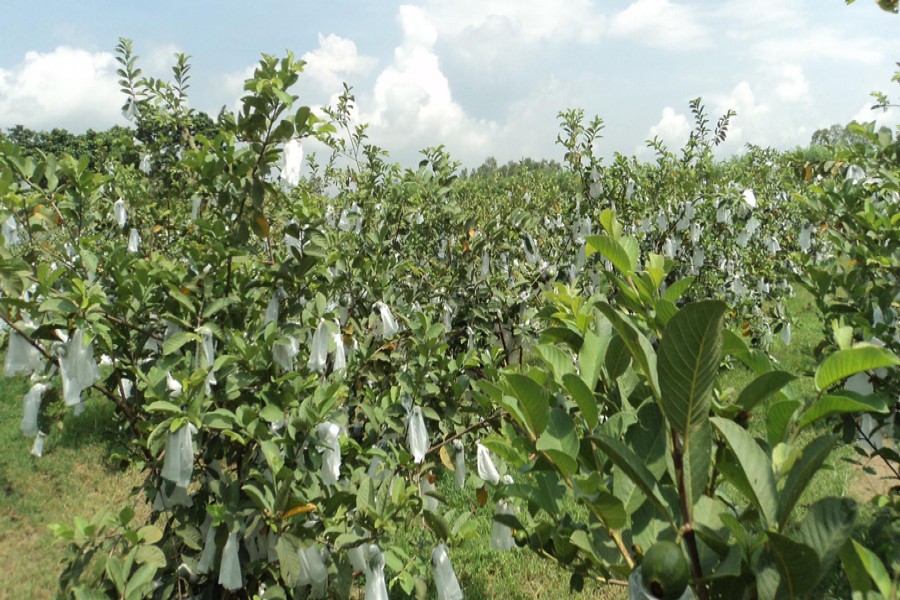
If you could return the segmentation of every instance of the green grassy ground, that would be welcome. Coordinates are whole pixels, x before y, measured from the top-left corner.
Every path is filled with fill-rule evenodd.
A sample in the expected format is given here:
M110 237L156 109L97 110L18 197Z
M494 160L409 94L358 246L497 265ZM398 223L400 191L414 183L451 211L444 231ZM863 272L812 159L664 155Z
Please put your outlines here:
M102 399L91 399L83 416L68 415L61 429L48 438L43 459L30 456L31 442L20 434L21 400L29 385L23 380L0 379L0 566L0 598L52 598L65 549L54 541L46 525L59 521L70 522L75 515L90 516L102 509L116 510L128 502L129 492L141 476L133 470L121 471L109 462L115 432L110 429L112 407ZM527 551L493 552L489 545L493 508L473 506L471 498L453 492L450 486L444 486L449 504L459 510L472 510L479 536L451 549L451 558L469 600L492 599L526 600L554 597L569 597L569 575ZM790 347L777 340L773 352L785 370L799 374L810 374L814 368L813 347L818 342L821 325L811 298L802 292L788 304L789 314L795 315L794 338ZM817 475L800 506L824 496L850 493L861 470L848 467L853 450L843 447L832 455L830 466ZM625 598L624 589L590 584L579 597L592 599ZM725 384L740 389L751 377L739 369L728 374ZM822 595L837 596L841 587L839 574L830 580ZM800 395L813 393L810 378L802 378L793 384ZM762 432L762 425L751 422L751 427Z

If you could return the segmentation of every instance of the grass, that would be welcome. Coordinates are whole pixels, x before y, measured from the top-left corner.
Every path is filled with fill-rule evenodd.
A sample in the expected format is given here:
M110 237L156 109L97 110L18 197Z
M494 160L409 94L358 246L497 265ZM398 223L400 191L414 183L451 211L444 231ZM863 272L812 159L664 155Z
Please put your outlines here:
M130 502L130 491L141 479L135 469L122 471L109 460L115 433L111 428L112 406L101 398L88 400L84 414L77 417L69 413L59 430L54 430L47 440L43 459L30 456L31 441L20 433L21 400L29 385L25 380L0 379L0 565L0 599L54 598L65 547L55 542L47 527L52 522L71 522L75 516L89 517L101 510L117 510ZM569 596L569 574L526 550L498 553L489 548L493 506L473 506L471 493L461 494L450 484L441 486L451 509L471 511L477 536L453 547L449 552L462 586L469 600L501 599L520 600ZM786 305L794 320L794 336L790 347L777 340L772 350L784 370L798 374L811 375L816 363L812 351L820 336L821 322L811 297L802 291ZM820 470L799 504L801 517L804 506L821 497L849 494L864 502L858 482L866 480L861 468L847 468L854 454L851 446L842 446L832 454L829 463L833 468ZM625 589L588 583L580 599L625 599ZM725 385L740 389L751 380L751 374L738 368L726 375ZM822 595L831 596L842 593L841 569L834 569L835 574L826 584ZM808 375L791 384L801 399L815 393L812 382ZM762 418L751 419L751 432L763 436ZM805 445L818 431L805 434L800 441ZM412 539L409 550L416 551Z

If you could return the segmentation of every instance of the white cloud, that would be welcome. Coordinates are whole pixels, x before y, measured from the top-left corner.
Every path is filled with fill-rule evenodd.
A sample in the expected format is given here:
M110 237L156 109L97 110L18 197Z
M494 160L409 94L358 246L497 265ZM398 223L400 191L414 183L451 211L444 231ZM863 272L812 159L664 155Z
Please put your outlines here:
M171 77L171 69L176 63L175 54L184 52L177 44L170 43L153 47L145 55L141 55L138 62L142 70L147 74L157 77L161 77L167 80Z
M860 63L866 65L877 65L885 63L886 55L882 49L897 50L897 42L887 43L877 38L849 37L846 34L830 28L817 28L812 30L788 36L768 37L753 45L752 55L763 60L779 64L785 61L806 62L813 60L824 60L834 62Z
M37 129L66 128L78 133L90 128L105 129L116 123L124 123L120 110L125 98L121 94L115 72L117 64L113 55L107 52L92 53L81 49L61 46L50 52L27 52L22 63L8 70L0 69L0 126L9 127L18 124Z
M559 43L570 42L574 40L581 42L596 42L603 36L605 29L605 17L597 12L590 0L559 0L553 3L540 0L497 0L489 2L482 0L459 0L452 2L433 0L426 4L426 12L441 34L453 37L482 28L497 30L505 22L518 38L529 42L544 41Z
M481 151L487 148L491 129L497 127L492 123L471 119L459 104L453 100L449 82L441 69L438 57L433 48L438 35L426 13L418 7L405 5L400 8L399 18L403 33L402 44L394 49L393 62L378 75L371 97L371 108L366 107L365 98L361 105L361 120L370 124L370 135L376 144L399 150L406 159L411 153L427 146L446 144L454 155Z
M851 117L851 120L861 123L867 123L875 120L877 127L885 126L891 128L897 127L900 123L900 112L895 108L890 108L885 111L881 109L873 110L871 101L862 106L856 114Z
M643 45L665 48L671 50L705 47L710 44L710 33L700 24L693 8L665 0L637 0L612 18L609 30L610 36L630 39Z
M691 131L691 125L685 115L676 113L674 109L670 107L664 107L660 121L655 125L651 127L648 133L648 140L657 137L661 140L671 149L676 149L682 147L687 140Z
M360 55L354 41L332 34L325 36L318 34L319 47L315 50L304 54L301 58L307 62L304 71L304 78L308 77L319 83L326 92L333 93L341 88L341 83L369 72L378 61L374 58Z
M810 98L809 91L809 84L803 72L803 68L798 65L784 65L781 69L781 80L776 87L776 92L781 99L787 102L809 102Z

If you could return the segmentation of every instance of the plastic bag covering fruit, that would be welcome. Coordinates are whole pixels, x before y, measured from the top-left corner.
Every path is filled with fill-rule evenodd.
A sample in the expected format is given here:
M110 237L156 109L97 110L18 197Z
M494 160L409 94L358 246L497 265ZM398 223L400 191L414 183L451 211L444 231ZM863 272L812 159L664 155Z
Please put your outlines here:
M133 253L138 253L141 241L141 237L138 230L136 228L132 228L129 233L129 237L127 247L128 252Z
M688 587L689 577L689 568L681 548L678 544L670 541L661 541L652 545L645 554L641 566L643 588L651 593L652 597L664 600L677 600L683 597Z
M444 544L440 544L434 549L432 557L434 572L435 584L438 600L463 600L463 594L459 585L447 552L447 548Z
M365 596L365 600L388 600L388 597L384 573L385 561L381 552L377 545L373 544L368 547L366 564L364 570L366 577Z
M479 477L486 482L496 485L500 483L500 477L490 453L488 449L479 442L476 443L477 453L477 468Z
M35 383L25 395L23 402L23 417L21 425L21 429L24 436L29 437L35 437L38 433L38 426L37 421L42 398L49 386L42 383Z
M177 379L172 376L171 372L167 372L166 376L167 384L167 388L169 392L170 397L174 399L179 398L182 394L183 390L183 386Z
M315 544L299 550L300 568L300 573L297 582L298 587L309 585L311 587L308 598L312 599L325 597L327 586L327 570L321 555L318 545Z
M59 367L62 380L62 393L64 401L68 406L75 406L81 402L81 392L93 385L100 375L98 367L93 357L93 348L92 343L84 344L84 335L82 330L78 329L65 345L65 355L59 358Z
M494 550L501 551L506 551L514 549L517 547L510 527L494 520L492 525L491 546ZM497 503L495 511L495 517L501 515L512 515L514 511L508 502L502 500Z
M175 483L177 487L187 488L190 483L193 469L194 452L192 442L192 436L196 429L193 424L187 423L175 431L168 434L163 468L160 474L162 478Z
M436 491L436 486L430 481L426 475L420 478L420 490L424 505L427 510L434 512L438 511L439 502L437 498L433 495Z
M0 231L4 239L4 243L6 247L11 247L17 245L19 242L18 227L15 217L11 216L2 224Z
M283 371L289 371L293 369L293 360L299 351L299 347L296 339L292 337L287 337L276 341L273 345L273 361L280 366Z
M455 453L454 458L455 481L458 488L464 490L467 473L467 469L465 459L464 447L461 441L457 439L452 442L452 447Z
M214 564L217 549L216 540L216 528L207 523L207 528L205 536L205 543L198 562L197 572L201 574L206 574Z
M317 430L319 437L319 441L320 451L323 455L323 459L320 474L325 485L335 485L339 477L339 472L341 464L340 443L339 438L340 432L340 428L337 424L330 422L325 422L317 425Z
M237 532L232 531L228 537L222 552L218 583L230 591L234 591L242 588L243 586L239 555L239 542Z
M213 333L209 327L203 326L198 331L201 336L201 345L202 355L201 366L209 370L205 382L205 390L207 395L210 395L212 391L212 386L217 384L217 382L213 368L215 363L215 349Z
M115 221L119 229L123 229L126 223L127 219L127 210L123 199L119 198L113 205L113 213Z
M333 372L338 373L346 369L346 351L342 335L338 332L331 335L335 344L335 348L333 368Z
M308 370L319 373L324 372L327 365L327 361L329 345L329 331L324 319L320 319L319 323L313 337L311 346L310 357L307 364Z
M292 187L298 186L303 159L303 149L299 139L293 138L284 145L284 166L281 172L281 179L288 185Z
M424 460L428 447L428 435L421 408L415 405L410 412L407 438L409 450L416 464L421 464Z
M39 350L29 343L25 338L14 332L10 332L9 337L9 341L5 363L4 372L5 376L12 376L18 374L27 375L40 370L44 362L43 357ZM25 330L34 324L20 322L19 327Z
M382 302L376 302L374 306L379 310L379 315L381 320L383 337L386 338L391 338L399 331L399 327L389 307Z
M31 455L38 458L42 457L43 453L45 440L47 436L44 432L38 432L33 443L31 451Z

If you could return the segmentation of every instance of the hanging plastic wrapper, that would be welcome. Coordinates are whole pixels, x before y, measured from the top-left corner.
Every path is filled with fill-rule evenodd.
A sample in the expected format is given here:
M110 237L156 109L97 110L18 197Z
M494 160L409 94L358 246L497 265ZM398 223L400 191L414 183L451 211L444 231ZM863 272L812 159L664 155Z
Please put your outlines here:
M299 345L294 337L289 337L285 339L277 340L273 346L273 361L280 366L284 372L293 370L293 360L299 351Z
M303 149L299 139L293 138L284 145L284 166L282 169L280 177L289 187L295 187L299 184L301 170L303 161Z
M172 375L170 371L166 373L167 388L169 395L172 399L176 399L180 397L183 391L183 387L181 383L176 379Z
M277 323L279 318L279 305L280 299L284 297L285 295L283 288L279 287L273 295L268 304L265 312L264 321L264 325L271 323Z
M191 221L196 221L197 220L202 203L202 198L198 195L195 194L192 198Z
M317 429L319 440L320 451L323 455L323 459L320 474L325 485L335 485L339 477L339 473L341 464L341 453L339 436L340 434L340 428L337 424L330 422L325 422L318 425Z
M420 464L424 461L428 446L428 435L421 408L415 405L411 410L409 416L407 439L409 450L413 457L415 463Z
M460 489L464 489L467 475L467 468L465 460L465 456L464 447L461 441L458 439L453 441L451 445L454 451L454 473L456 485Z
M0 230L4 239L4 243L6 247L11 247L19 244L18 225L13 215L11 216L1 225Z
M19 374L23 375L27 375L42 369L44 362L44 358L40 351L32 345L23 337L11 330L9 336L9 340L4 370L5 376L11 376Z
M297 582L298 587L310 585L309 599L315 599L325 598L327 586L327 569L322 558L318 545L315 544L299 550L300 568L300 573Z
M812 238L813 228L807 225L802 228L799 237L799 246L802 252L806 252L810 249L811 245Z
M781 329L779 333L781 339L785 345L790 345L792 340L791 326L790 322L786 322Z
M193 424L187 423L174 432L170 432L167 441L163 468L160 474L162 478L175 483L177 487L187 488L190 483L193 469L194 452L192 442L192 435L197 431Z
M338 332L331 335L335 344L335 348L333 368L333 373L340 373L346 369L346 351L342 335Z
M237 532L232 531L229 535L223 549L219 574L218 583L231 592L243 588L242 576L239 555L239 542Z
M41 383L35 383L24 397L23 404L23 417L21 425L21 429L24 436L31 437L38 435L38 423L37 423L42 397L49 388L48 385Z
M139 165L139 169L145 174L149 174L151 170L151 163L149 154L144 154L141 158Z
M444 544L440 544L434 549L432 558L436 591L438 600L463 600L463 594L458 582L447 552L447 548Z
M123 229L126 223L127 219L127 210L124 201L120 198L113 204L113 215L116 223L119 229Z
M494 485L498 485L500 481L500 477L490 453L488 449L481 444L481 442L476 442L477 454L477 469L479 477L483 480Z
M141 236L136 228L132 228L129 233L129 236L127 246L127 251L131 253L138 253L141 240Z
M44 446L47 434L39 431L36 436L31 449L31 455L37 458L41 458L43 454Z
M495 511L495 518L492 525L491 545L492 549L499 551L509 551L517 547L510 527L497 521L496 517L502 515L511 515L515 513L508 502L502 500L497 503Z
M310 354L307 366L310 371L323 373L327 365L327 361L329 346L329 331L324 319L320 319L319 323L313 337Z
M206 574L214 566L214 562L217 550L216 539L216 528L208 524L208 528L205 535L205 543L198 562L197 568L197 572L201 574ZM211 518L207 516L207 521Z
M388 600L388 596L384 572L385 562L383 555L377 545L373 544L368 547L367 558L364 571L366 576L365 595L365 600Z
M65 356L60 357L58 362L62 381L62 393L64 401L68 406L78 405L81 401L81 392L91 386L100 377L99 369L93 357L93 348L92 343L85 345L83 341L84 333L78 328L66 344Z
M436 487L434 483L436 477L430 472L420 478L420 492L426 509L432 512L436 512L439 505L439 499L432 495L436 493Z
M379 310L380 317L382 325L382 333L384 338L391 338L399 331L399 327L389 307L382 302L376 302L374 306Z
M217 380L213 369L215 362L215 350L213 333L209 327L204 326L199 329L201 337L201 347L202 355L201 366L209 371L208 372L205 381L205 391L207 395L211 395L213 386L217 384Z
M745 189L742 194L744 202L751 208L757 208L757 200L754 191L751 189Z
M169 484L163 483L160 487L154 499L152 510L159 512L166 511L178 506L190 507L194 505L192 496L188 494L186 487L174 486L170 486ZM171 493L167 492L167 487L171 487Z

